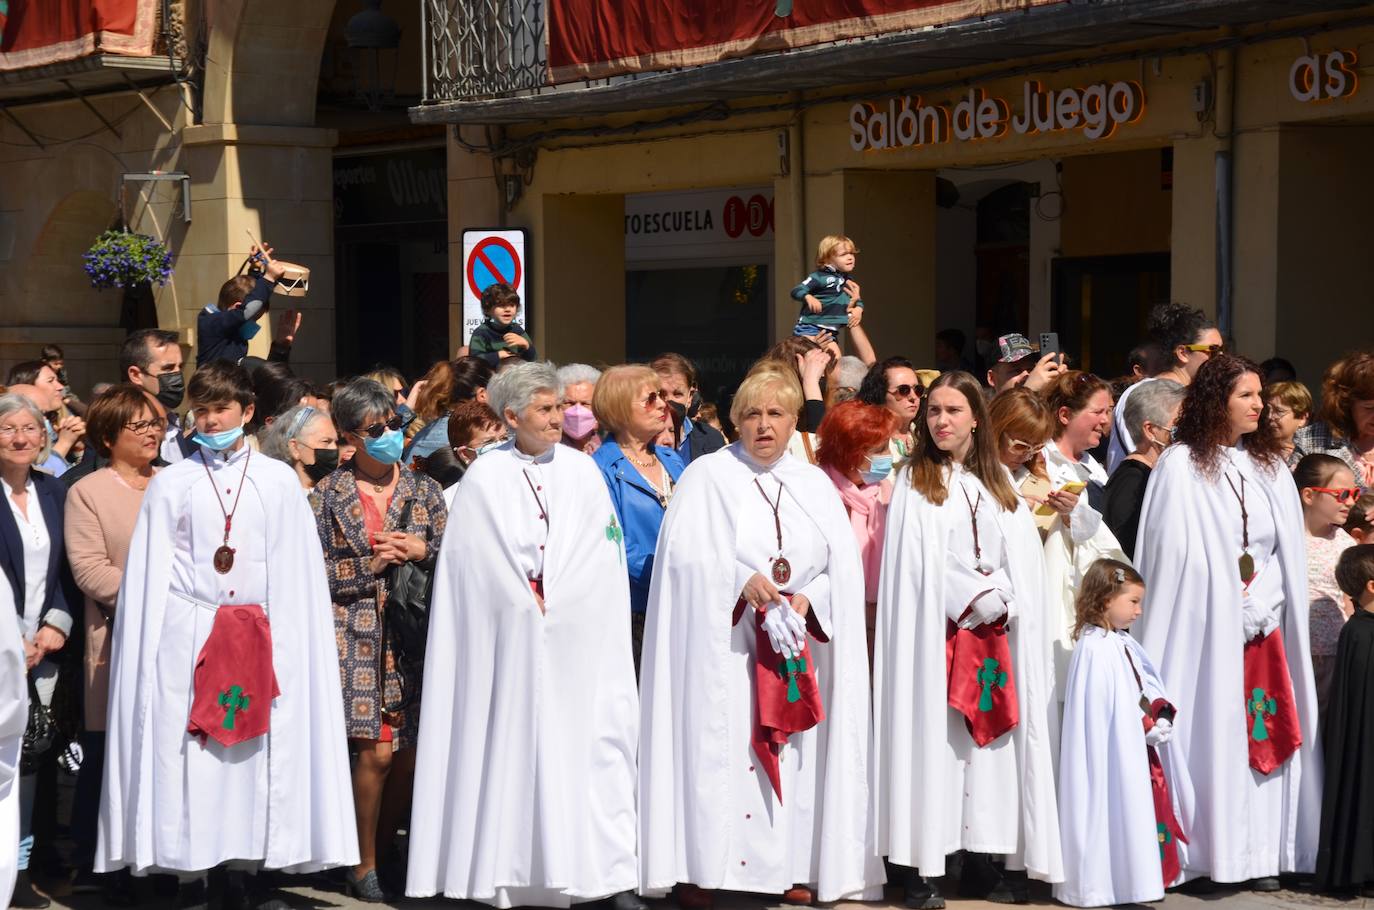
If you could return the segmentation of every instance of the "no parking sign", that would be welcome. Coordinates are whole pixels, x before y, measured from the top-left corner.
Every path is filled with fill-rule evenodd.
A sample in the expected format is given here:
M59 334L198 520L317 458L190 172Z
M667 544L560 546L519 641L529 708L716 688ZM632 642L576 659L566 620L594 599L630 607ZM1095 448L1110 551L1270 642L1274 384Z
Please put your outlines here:
M489 229L474 228L462 230L464 272L463 277L463 343L467 344L473 332L484 321L480 301L482 292L493 283L503 282L511 286L521 296L522 313L516 318L530 331L530 309L528 273L526 258L527 235L524 229Z

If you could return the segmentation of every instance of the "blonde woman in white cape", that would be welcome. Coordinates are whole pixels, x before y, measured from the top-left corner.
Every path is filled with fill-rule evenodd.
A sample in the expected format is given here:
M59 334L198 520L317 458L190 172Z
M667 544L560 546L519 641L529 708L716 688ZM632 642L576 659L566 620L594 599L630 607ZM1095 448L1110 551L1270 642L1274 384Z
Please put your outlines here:
M22 737L27 724L28 706L27 673L13 592L7 579L0 578L0 904L8 906L17 875L17 856L19 837L18 771Z
M1180 821L1190 841L1179 850L1185 877L1232 883L1250 881L1253 890L1277 891L1281 872L1313 872L1318 844L1323 771L1318 740L1316 699L1308 640L1308 600L1303 521L1299 496L1264 408L1257 365L1220 352L1202 366L1189 390L1177 423L1176 443L1165 451L1151 475L1143 506L1137 556L1142 575L1149 581L1143 618L1135 630L1147 653L1155 656L1163 684L1178 702L1179 716L1165 762L1186 761L1195 799L1180 798ZM1262 702L1264 738L1255 736L1255 714L1249 709L1254 687L1245 672L1245 650L1283 647L1291 687L1271 686ZM1266 774L1252 766L1251 753L1279 741L1277 724L1296 721L1302 743Z
M677 902L688 909L710 907L716 889L779 895L790 903L879 899L885 875L872 842L869 814L869 699L864 611L864 581L858 549L840 498L825 473L784 451L803 401L801 389L790 367L762 364L740 385L730 415L740 430L740 442L694 461L684 472L661 529L650 593L642 658L640 768L640 854L642 890L658 895L678 884ZM780 660L804 639L809 645L825 718L809 729L791 733L777 754L779 796L754 748L757 659ZM756 614L770 640L760 645Z
M1017 496L998 457L980 385L965 372L943 374L929 389L916 423L916 450L897 480L888 520L879 595L874 671L876 788L875 797L878 849L896 865L909 867L906 901L915 910L945 906L931 879L945 875L947 855L966 849L961 894L1003 902L1025 902L1027 889L1020 870L1049 883L1063 879L1051 749L1051 656L1044 626L1044 573L1040 541L1026 504ZM1012 729L977 747L963 715L950 708L945 639L950 622L970 631L1005 620L1020 720ZM1005 872L990 857L1005 857Z

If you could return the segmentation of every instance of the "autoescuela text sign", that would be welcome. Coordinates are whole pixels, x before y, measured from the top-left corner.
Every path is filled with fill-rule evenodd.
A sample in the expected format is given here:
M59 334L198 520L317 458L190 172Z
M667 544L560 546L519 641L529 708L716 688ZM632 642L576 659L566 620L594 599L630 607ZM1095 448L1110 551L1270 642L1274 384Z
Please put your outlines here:
M773 195L771 187L739 187L732 188L626 195L625 200L624 230L627 261L698 259L718 257L771 255L773 244Z
M493 283L503 282L511 286L521 297L521 313L518 318L529 331L530 325L529 284L526 251L528 247L526 230L520 229L467 228L462 231L464 272L463 277L463 343L467 344L473 332L483 321L480 301L482 292Z

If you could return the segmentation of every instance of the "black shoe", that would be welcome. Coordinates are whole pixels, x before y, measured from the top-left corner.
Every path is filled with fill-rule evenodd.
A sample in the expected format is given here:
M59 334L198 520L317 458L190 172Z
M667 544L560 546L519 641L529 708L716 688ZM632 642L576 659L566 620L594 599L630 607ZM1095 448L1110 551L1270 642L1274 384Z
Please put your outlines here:
M207 882L204 876L193 880L180 883L176 895L176 910L208 910L208 893Z
M606 899L605 904L607 910L648 910L648 905L633 891L624 891Z
M1029 897L1027 888L1018 888L992 860L988 855L969 852L965 856L960 877L959 893L961 897L1003 904L1019 904L1028 902Z
M946 905L944 898L933 880L920 875L916 869L907 869L903 883L905 905L912 910L942 910Z
M1281 890L1281 885L1277 876L1265 876L1251 880L1248 884L1249 890L1262 893L1271 893Z
M77 872L72 881L70 887L70 894L96 893L104 890L107 876L95 873L87 868Z
M131 874L126 868L103 876L104 882L102 892L103 901L107 907L131 907L137 905L138 900Z
M360 878L355 879L351 872L345 877L345 893L358 900L371 903L379 903L391 900L392 896L382 887L377 870L373 869Z
M41 910L50 906L50 900L36 891L32 884L28 870L22 870L17 873L13 894L8 905L12 908L35 908Z

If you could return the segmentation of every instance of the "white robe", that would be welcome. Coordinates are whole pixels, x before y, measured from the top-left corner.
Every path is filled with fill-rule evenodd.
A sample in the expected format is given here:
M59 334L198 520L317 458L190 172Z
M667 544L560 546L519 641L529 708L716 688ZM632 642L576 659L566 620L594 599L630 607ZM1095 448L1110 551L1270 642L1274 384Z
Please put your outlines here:
M778 894L797 884L813 885L821 901L880 898L885 875L873 844L869 810L869 705L863 579L857 544L838 494L824 472L787 453L767 470L757 467L736 444L694 461L682 476L661 528L647 611L641 678L640 829L641 889L660 894L680 882L707 888ZM793 581L784 591L805 594L829 643L810 641L826 718L815 728L792 736L780 755L782 802L778 802L749 742L754 723L754 618L749 608L734 627L730 620L744 582L757 570L765 575L777 549L772 513L753 483L757 476L769 498L780 496L785 552L793 566Z
M221 576L212 566L212 554L223 542L223 519L215 490L232 510L249 450L246 444L227 461L204 450L158 473L148 487L133 534L114 624L105 770L95 871L200 871L234 859L290 872L310 872L359 861L333 618L321 547L314 520L295 474L282 463L255 453L248 462L245 487L234 515L230 545L237 550L231 571ZM186 732L191 705L194 666L221 604L260 604L270 622L274 668L281 693L273 702L269 734L228 748L209 738L205 744Z
M27 672L14 596L8 581L0 578L0 906L8 906L16 878L19 835L19 764L23 733L27 724L28 710Z
M960 573L950 571L951 532L969 526L969 509L956 483L982 484L958 467L952 470L950 494L942 506L935 506L911 488L909 468L904 468L895 481L884 549L874 653L875 805L879 853L934 878L944 874L946 855L963 848L983 852L1005 849L1011 869L1025 868L1031 877L1054 883L1063 877L1050 738L1053 732L1052 657L1045 621L1045 581L1040 539L1026 504L1019 499L1015 513L1003 512L986 491L984 507L991 506L992 523L980 518L980 537L1000 536L1004 555L993 568L1005 572L1015 604L1009 631L1019 710L1019 725L982 750L974 747L963 720L947 703L946 629L952 602L966 596L966 587L953 585ZM965 836L990 829L986 820L1004 818L1008 803L1018 806L1017 816L1004 844L979 843ZM1007 775L984 774L1005 767L995 759L1003 751L1015 756ZM951 829L951 819L964 819L968 830Z
M635 765L638 716L630 633L630 602L622 537L603 478L590 456L558 444L534 461L507 444L475 461L458 487L448 525L463 532L444 536L434 583L414 788L407 894L476 900L502 907L521 905L558 906L604 898L637 887ZM529 582L542 574L547 613L541 614Z
M1151 474L1143 505L1137 559L1147 586L1143 615L1135 630L1147 652L1161 656L1157 665L1166 688L1175 695L1180 715L1163 763L1186 762L1195 797L1180 800L1180 821L1191 842L1179 848L1186 877L1208 876L1219 882L1237 882L1287 872L1313 872L1318 844L1323 768L1316 724L1317 710L1308 639L1308 601L1303 518L1296 486L1281 462L1270 472L1241 450L1223 450L1222 465L1235 481L1238 470L1244 477L1253 555L1260 573L1251 586L1258 608L1271 612L1270 626L1280 627L1292 679L1303 741L1297 753L1267 777L1249 768L1243 674L1242 586L1236 561L1241 554L1242 526L1239 502L1224 477L1204 478L1197 472L1187 445L1169 446Z
M1089 502L1088 490L1083 490L1066 526L1060 516L1056 516L1044 538L1044 553L1050 600L1047 619L1054 643L1055 679L1055 699L1062 709L1069 666L1074 650L1072 630L1076 620L1076 597L1084 575L1096 560L1106 558L1131 563L1100 513ZM1098 483L1105 486L1108 475L1089 453L1079 462L1071 462L1052 441L1046 448L1046 469L1053 488L1058 489L1070 482ZM1056 736L1052 741L1057 765L1059 741Z
M1054 885L1054 897L1063 903L1085 907L1158 901L1164 897L1160 849L1140 700L1169 699L1147 654L1129 634L1092 626L1085 628L1073 654L1066 696L1059 782L1061 831L1065 872L1064 882ZM1174 807L1190 789L1185 765L1175 762L1168 782ZM1168 743L1158 747L1162 755L1171 748Z

